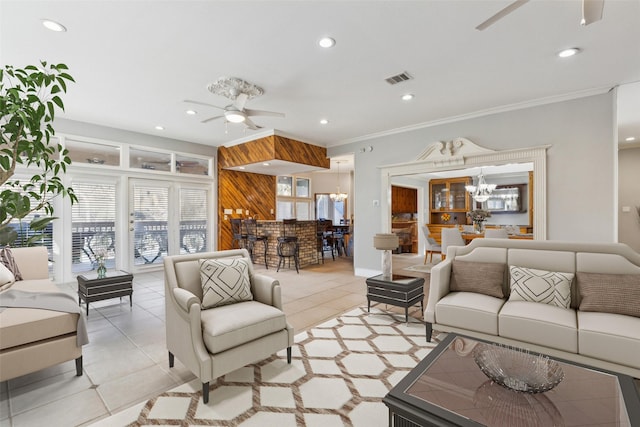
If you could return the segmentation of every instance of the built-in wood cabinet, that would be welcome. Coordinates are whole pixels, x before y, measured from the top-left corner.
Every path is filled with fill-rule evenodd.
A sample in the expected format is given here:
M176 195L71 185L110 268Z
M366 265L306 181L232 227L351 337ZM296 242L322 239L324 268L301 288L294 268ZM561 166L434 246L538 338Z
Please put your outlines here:
M395 186L391 186L391 193L392 214L403 213L417 213L417 189Z
M432 179L430 182L430 220L430 224L467 224L466 212L471 211L471 198L465 188L466 185L472 185L472 177L457 177L459 178L441 179ZM449 216L448 221L444 213Z

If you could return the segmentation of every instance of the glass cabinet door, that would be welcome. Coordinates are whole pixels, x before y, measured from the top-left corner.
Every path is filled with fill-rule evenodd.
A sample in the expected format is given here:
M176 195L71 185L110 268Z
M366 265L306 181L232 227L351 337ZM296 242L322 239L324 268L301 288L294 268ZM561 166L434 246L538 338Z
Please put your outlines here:
M466 194L465 185L464 181L459 183L451 183L450 186L451 204L450 208L457 210L463 210L467 209L466 202Z
M432 204L431 209L434 210L443 209L448 209L449 204L448 199L448 193L447 189L446 184L442 183L442 184L431 184Z

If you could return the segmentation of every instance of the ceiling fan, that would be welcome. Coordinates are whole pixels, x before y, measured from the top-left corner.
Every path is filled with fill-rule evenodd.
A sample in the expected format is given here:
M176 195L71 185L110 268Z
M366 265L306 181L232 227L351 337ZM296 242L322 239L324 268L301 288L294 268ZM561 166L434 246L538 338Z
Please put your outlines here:
M585 26L602 19L604 0L582 0L582 18L580 22L581 25ZM481 31L484 30L495 23L502 18L516 10L530 1L531 0L516 0L477 26L476 29Z
M256 130L263 128L255 123L248 117L260 116L285 117L283 113L244 108L247 101L262 94L263 89L241 79L230 77L222 77L217 81L209 85L208 90L217 95L225 96L234 102L224 107L220 107L215 105L193 100L186 100L183 102L199 105L207 106L219 109L224 112L220 115L210 117L202 121L203 124L217 119L224 118L227 122L236 123L244 123L249 129Z

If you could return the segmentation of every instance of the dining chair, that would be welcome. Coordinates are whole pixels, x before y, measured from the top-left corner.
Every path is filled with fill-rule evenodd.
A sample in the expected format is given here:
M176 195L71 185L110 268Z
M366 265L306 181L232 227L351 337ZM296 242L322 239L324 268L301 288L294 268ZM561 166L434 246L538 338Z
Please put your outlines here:
M465 242L458 228L454 227L455 228L443 228L441 236L441 256L442 260L446 260L446 251L449 246L465 246Z
M508 239L509 237L507 230L503 228L498 228L500 229L486 229L484 235L485 238L495 238Z
M422 229L424 236L426 240L425 249L425 253L424 264L428 263L427 262L427 258L430 254L430 262L432 262L434 252L441 252L441 246L434 238L430 237L430 231L428 226L423 226Z

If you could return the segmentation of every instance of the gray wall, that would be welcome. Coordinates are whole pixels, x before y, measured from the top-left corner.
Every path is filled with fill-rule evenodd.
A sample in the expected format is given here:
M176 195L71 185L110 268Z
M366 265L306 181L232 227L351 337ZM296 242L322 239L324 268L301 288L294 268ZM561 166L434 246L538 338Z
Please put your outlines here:
M616 191L615 96L614 91L604 94L490 115L418 129L329 148L329 157L355 152L354 212L357 232L354 265L357 274L366 275L380 270L380 255L372 246L373 235L382 229L380 208L373 205L381 196L381 178L378 166L413 161L430 143L464 137L483 147L495 150L501 150L550 145L547 154L547 238L553 240L568 240L612 242L617 240ZM372 145L373 151L359 150Z
M619 150L619 184L618 188L619 204L619 226L618 237L620 242L627 244L640 253L640 217L635 208L640 205L640 147ZM630 212L623 212L622 207L630 207Z

